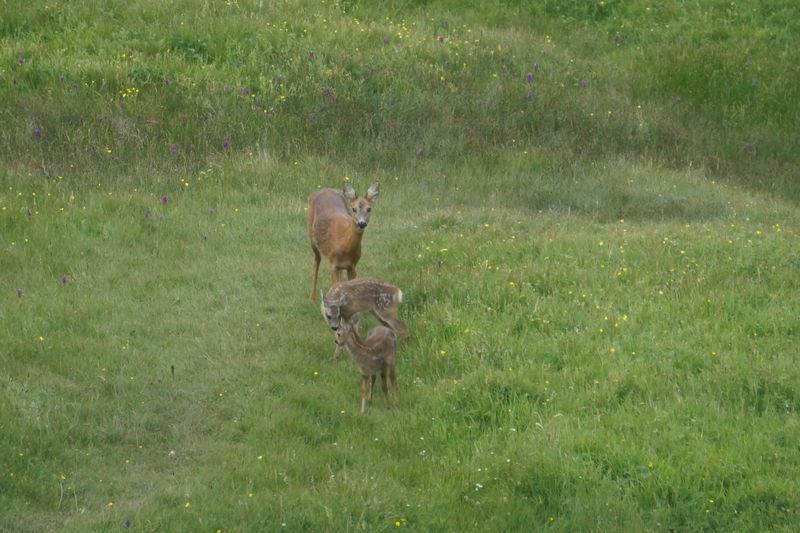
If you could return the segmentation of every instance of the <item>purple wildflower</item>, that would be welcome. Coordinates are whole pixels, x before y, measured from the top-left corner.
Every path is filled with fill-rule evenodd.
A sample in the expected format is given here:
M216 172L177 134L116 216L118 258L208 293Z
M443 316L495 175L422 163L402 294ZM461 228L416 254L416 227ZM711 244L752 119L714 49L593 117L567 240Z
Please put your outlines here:
M167 78L165 78L164 81L164 85L167 86L171 85L172 81L171 79Z
M759 83L759 79L756 77L755 77L751 79L751 85L753 86L757 86Z
M440 43L444 43L445 42L445 38L444 36L440 36L439 35L438 40Z
M613 36L613 41L616 43L620 43L622 39L620 34L618 33Z
M149 218L151 215L151 211L152 210L148 209L144 212L144 217L147 218Z
M38 140L42 139L42 138L44 134L43 129L39 126L37 126L34 130L34 137Z
M18 297L21 298L24 296L25 292L23 288L17 288L16 292Z
M172 155L176 155L178 152L178 145L174 143L173 142L170 146L170 152Z
M586 88L588 87L588 81L585 79L581 79L580 82L580 87L585 89Z
M417 156L422 157L425 155L425 150L423 147L419 147L417 151Z
M33 214L31 210L29 208L26 212L26 216L29 218L32 217L32 213Z
M533 75L532 73L528 73L526 76L526 80L529 84L530 83L533 81Z
M225 140L223 143L223 150L225 151L229 151L231 148L231 143L229 140Z
M314 51L310 51L309 54L309 59L311 60L315 60L317 56L316 52Z
M756 151L756 147L755 143L749 142L743 144L743 149L747 152L754 152Z
M527 101L532 102L534 98L534 95L532 91L528 91L527 96Z
M390 42L390 38L387 36L383 38L383 43L384 45L388 45Z
M165 205L169 202L169 198L167 195L163 195L161 199L161 203Z
M67 275L63 275L60 280L63 285L67 285L69 283L69 279Z
M130 528L132 525L132 521L131 519L127 519L123 522L123 526L127 528Z

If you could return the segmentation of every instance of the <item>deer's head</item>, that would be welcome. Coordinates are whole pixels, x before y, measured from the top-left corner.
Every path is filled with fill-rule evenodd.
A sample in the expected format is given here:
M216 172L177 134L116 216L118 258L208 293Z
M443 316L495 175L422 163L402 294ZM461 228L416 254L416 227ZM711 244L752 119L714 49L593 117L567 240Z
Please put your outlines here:
M338 299L329 299L328 297L321 293L321 311L323 316L330 327L335 331L339 328L342 321L341 318L341 307L343 302Z
M355 190L348 183L344 183L343 192L350 205L352 218L354 223L359 230L363 230L367 227L371 213L373 201L379 196L379 183L375 182L368 190L363 198L359 198Z

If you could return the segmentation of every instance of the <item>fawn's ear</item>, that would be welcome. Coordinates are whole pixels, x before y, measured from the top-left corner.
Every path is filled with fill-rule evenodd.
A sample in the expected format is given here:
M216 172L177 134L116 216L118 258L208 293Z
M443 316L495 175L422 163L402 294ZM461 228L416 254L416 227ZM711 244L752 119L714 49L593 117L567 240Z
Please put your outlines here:
M366 199L370 201L371 201L378 197L379 195L379 182L376 182L370 186L366 194Z
M343 188L343 192L347 199L351 201L357 198L357 194L356 192L349 183L345 182Z

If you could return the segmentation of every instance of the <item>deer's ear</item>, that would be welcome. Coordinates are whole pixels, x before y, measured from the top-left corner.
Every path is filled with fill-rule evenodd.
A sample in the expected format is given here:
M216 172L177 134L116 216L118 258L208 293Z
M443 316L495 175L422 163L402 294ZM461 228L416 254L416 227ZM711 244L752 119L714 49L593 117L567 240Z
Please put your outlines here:
M379 182L376 182L370 186L366 194L366 199L371 201L378 197L379 195Z
M349 183L345 182L343 188L343 192L346 197L351 201L356 199L357 198L357 194L356 192Z

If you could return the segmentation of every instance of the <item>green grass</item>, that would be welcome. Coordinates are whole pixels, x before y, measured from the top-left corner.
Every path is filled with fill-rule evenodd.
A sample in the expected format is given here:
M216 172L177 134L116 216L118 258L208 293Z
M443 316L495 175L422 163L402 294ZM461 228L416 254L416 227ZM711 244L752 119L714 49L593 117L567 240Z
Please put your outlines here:
M0 105L6 119L0 138L0 531L145 529L161 531L358 530L645 530L792 531L799 519L798 307L797 71L791 24L797 8L785 1L754 8L726 3L560 2L465 8L454 2L399 2L384 13L366 3L249 2L173 3L36 4L0 1ZM399 352L400 406L388 411L379 400L359 417L359 373L349 360L332 360L333 342L316 305L307 302L312 257L305 232L305 198L319 187L338 186L346 178L361 192L377 178L382 184L358 272L398 284L407 296L400 313L413 335Z

